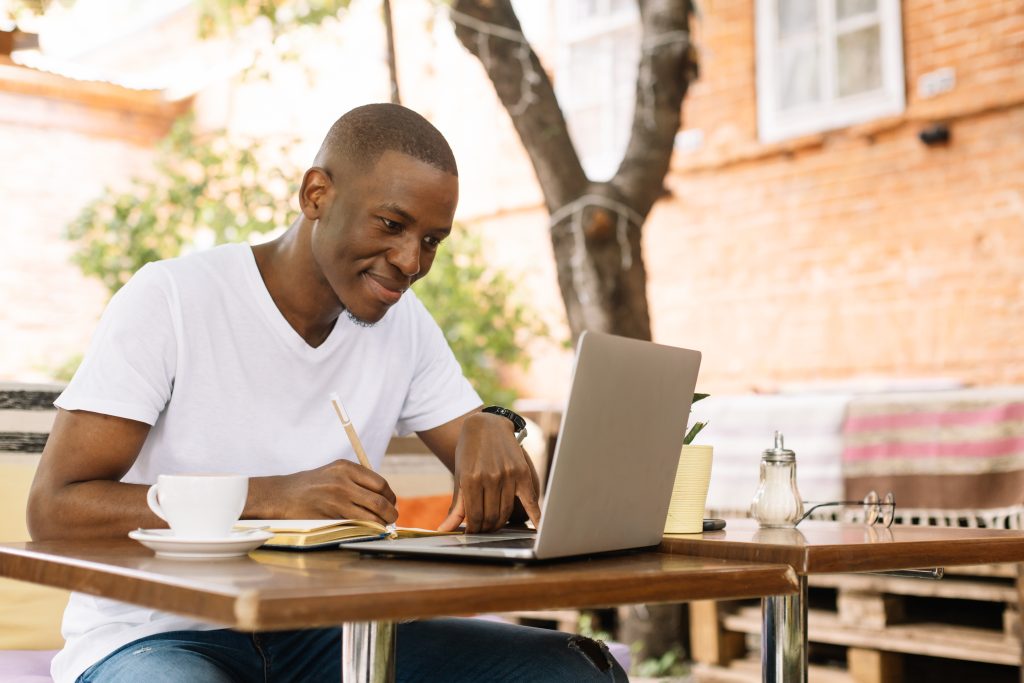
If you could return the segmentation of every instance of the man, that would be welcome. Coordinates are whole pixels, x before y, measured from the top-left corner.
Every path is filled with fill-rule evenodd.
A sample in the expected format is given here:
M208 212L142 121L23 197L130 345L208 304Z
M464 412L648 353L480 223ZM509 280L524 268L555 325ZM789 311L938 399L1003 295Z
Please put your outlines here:
M420 115L397 105L369 105L348 112L331 127L299 190L300 214L284 235L262 246L232 245L145 266L110 302L79 371L56 403L60 409L34 481L29 504L29 525L35 539L125 536L131 529L164 526L145 505L146 488L160 473L235 472L251 476L245 518L363 518L388 523L396 521L395 495L382 477L360 465L341 437L328 397L337 390L354 419L374 466L379 465L391 434L415 432L456 476L452 507L441 529L493 530L507 523L517 499L532 521L539 522L535 472L513 435L514 424L504 416L484 412L436 325L408 287L429 272L435 253L450 232L459 192L455 160L443 136ZM74 594L64 616L65 647L53 662L56 681L158 681L339 680L338 629L259 634L241 633L118 602ZM595 643L549 632L471 620L446 619L401 624L396 666L399 680L573 680L625 678L620 668Z

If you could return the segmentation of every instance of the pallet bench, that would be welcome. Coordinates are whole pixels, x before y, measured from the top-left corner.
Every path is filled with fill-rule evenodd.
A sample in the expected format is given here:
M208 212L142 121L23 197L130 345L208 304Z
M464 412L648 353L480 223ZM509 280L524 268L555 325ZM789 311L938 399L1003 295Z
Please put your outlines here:
M812 575L809 579L808 626L812 657L810 680L826 683L893 683L926 679L910 671L925 657L945 661L929 665L938 670L928 674L928 681L1018 680L1021 657L1020 596L1016 564L950 568L945 579L936 581L867 574ZM695 663L694 680L703 683L746 683L760 680L760 665L756 653L761 626L760 605L748 601L720 603L708 602L690 605L691 652ZM832 666L813 666L815 650L824 651ZM756 656L744 656L748 650Z

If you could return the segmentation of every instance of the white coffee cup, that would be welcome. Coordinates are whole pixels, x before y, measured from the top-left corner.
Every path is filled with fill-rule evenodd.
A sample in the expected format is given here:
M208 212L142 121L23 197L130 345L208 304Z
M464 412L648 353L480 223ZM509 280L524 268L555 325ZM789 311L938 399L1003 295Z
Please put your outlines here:
M172 475L159 475L157 483L149 488L146 501L154 513L168 523L174 535L183 538L222 538L228 536L243 512L248 490L248 478L241 475L203 474L176 474Z

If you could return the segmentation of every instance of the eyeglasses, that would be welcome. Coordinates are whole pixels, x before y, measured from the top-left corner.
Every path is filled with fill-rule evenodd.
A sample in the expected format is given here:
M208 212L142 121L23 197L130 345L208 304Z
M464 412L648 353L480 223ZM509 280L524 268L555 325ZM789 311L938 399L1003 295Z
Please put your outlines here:
M850 508L852 513L849 518L843 517L839 521L860 522L870 526L880 525L889 528L893 523L895 516L895 503L893 494L889 491L881 501L875 491L870 491L862 501L837 501L814 504L806 511L796 523L798 524L806 519L815 511L825 507L831 507Z

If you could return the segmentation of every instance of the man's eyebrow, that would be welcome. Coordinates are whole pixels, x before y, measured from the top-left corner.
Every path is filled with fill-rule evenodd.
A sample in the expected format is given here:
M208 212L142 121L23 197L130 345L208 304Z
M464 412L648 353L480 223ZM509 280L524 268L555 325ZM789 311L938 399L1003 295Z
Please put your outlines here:
M378 210L386 211L397 215L407 222L413 223L416 222L415 218L409 213L397 204L390 202L386 202L377 207Z

